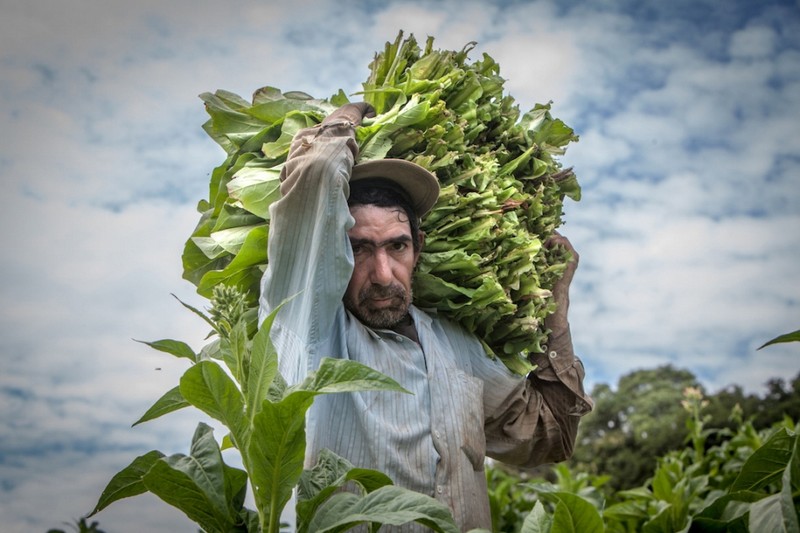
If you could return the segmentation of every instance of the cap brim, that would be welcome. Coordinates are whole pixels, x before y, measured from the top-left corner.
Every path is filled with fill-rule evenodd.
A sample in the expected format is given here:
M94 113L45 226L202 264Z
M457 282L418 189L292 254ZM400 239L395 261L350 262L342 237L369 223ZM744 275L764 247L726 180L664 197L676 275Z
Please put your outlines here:
M352 182L372 178L382 178L387 179L395 183L405 191L411 200L414 211L421 217L428 213L435 204L439 195L439 183L435 175L424 168L410 161L399 159L381 159L361 162L354 166L350 180Z

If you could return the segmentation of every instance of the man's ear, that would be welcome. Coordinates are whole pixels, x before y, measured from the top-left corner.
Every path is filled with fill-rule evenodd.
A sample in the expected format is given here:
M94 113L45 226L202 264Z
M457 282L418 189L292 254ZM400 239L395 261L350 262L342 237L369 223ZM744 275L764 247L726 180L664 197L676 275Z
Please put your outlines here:
M420 230L418 232L418 238L419 246L417 250L415 251L414 264L416 266L419 256L424 247L425 237L426 235L424 231Z

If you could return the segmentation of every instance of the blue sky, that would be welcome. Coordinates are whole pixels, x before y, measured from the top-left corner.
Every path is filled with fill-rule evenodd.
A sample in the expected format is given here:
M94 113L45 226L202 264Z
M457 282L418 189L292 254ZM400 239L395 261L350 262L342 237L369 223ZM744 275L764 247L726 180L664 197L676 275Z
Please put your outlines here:
M200 128L207 117L197 94L222 88L246 97L264 84L326 97L340 89L357 92L373 54L402 29L421 40L432 34L439 48L460 49L469 41L479 42L471 57L487 52L500 63L507 90L524 109L552 100L554 114L576 129L582 140L570 147L562 163L573 166L583 187L583 200L566 204L564 232L580 252L581 264L572 292L571 322L576 345L586 365L588 385L616 382L623 373L668 363L693 371L711 393L732 384L760 393L767 378L794 378L800 370L796 344L755 349L768 339L799 328L800 186L800 5L796 2L763 1L375 2L298 1L291 4L73 0L66 2L0 0L0 162L3 250L0 323L0 511L6 531L46 530L89 511L112 474L146 451L185 452L200 414L189 411L131 429L131 425L158 396L173 386L186 366L131 340L182 339L199 348L207 331L169 295L203 308L206 304L181 277L180 251L198 219L195 203L206 195L209 173L225 156ZM113 506L96 517L108 531L195 531L194 526L156 499L144 495Z

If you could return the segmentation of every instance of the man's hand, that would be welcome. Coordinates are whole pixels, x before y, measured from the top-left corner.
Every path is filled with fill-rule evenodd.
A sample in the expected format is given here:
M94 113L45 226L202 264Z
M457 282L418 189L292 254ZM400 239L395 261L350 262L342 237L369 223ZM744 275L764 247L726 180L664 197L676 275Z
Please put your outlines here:
M567 249L571 256L571 260L568 262L567 267L562 276L555 284L552 290L553 296L553 300L557 306L556 311L545 319L545 327L551 330L551 337L556 337L570 328L567 315L569 306L569 288L578 265L579 256L567 238L556 232L546 241L545 245L549 247L557 246L561 246Z
M358 147L355 141L354 131L349 128L349 126L355 127L361 124L364 117L375 117L375 109L366 102L345 104L334 111L323 120L321 124L299 130L294 136L290 146L286 165L281 169L280 180L282 184L289 178L290 170L299 158L309 151L315 138L322 136L347 136L347 146L355 159L358 153ZM289 184L281 187L282 194L286 193L293 185ZM340 130L334 126L348 126L347 130Z
M364 117L375 117L375 110L371 105L365 102L358 102L356 103L349 103L342 106L337 109L323 120L322 126L333 124L345 121L349 122L355 126L360 125Z

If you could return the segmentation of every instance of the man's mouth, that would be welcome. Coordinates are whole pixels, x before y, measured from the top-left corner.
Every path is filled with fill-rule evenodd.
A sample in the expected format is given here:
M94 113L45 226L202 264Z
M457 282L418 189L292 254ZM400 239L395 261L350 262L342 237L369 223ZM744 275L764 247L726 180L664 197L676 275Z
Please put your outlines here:
M371 298L372 303L377 307L389 307L395 304L399 298L392 296L388 296L390 297L385 297Z
M397 306L404 301L404 292L398 287L393 286L386 288L373 288L366 291L362 300L362 301L367 302L376 308L385 308Z

